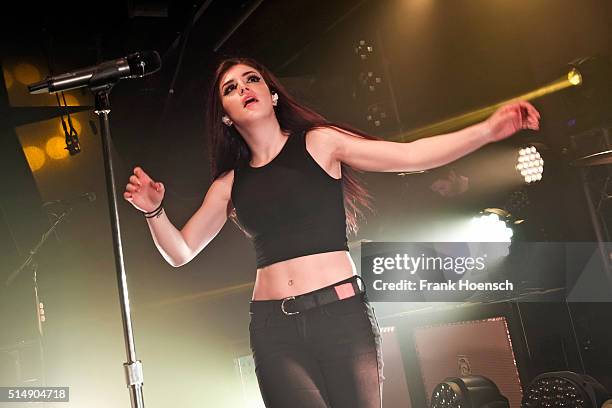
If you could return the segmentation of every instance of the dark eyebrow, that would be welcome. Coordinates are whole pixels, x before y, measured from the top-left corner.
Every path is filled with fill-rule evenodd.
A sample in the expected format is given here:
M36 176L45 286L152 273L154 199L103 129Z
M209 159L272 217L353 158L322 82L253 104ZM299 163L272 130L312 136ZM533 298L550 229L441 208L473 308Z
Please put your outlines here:
M242 74L243 77L251 73L255 73L257 72L250 70L252 71L248 71ZM222 85L222 88L229 83L233 81L232 79L227 81Z

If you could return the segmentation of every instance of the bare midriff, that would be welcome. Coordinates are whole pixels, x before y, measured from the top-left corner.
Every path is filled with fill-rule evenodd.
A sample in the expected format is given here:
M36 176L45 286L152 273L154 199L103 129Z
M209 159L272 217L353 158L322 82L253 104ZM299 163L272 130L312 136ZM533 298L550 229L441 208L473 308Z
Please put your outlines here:
M252 300L278 300L291 296L295 296L313 291L353 276L356 272L355 266L348 252L342 250L303 256L279 262L257 269L257 273Z

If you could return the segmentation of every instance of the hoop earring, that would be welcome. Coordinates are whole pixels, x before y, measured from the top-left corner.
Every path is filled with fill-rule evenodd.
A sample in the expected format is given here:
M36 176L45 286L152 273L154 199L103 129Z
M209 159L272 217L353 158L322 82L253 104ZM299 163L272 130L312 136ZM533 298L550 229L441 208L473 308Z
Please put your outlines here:
M277 93L273 93L272 96L272 104L273 106L277 106L278 102L279 96Z
M222 120L223 123L227 126L231 126L233 123L231 119L226 115L223 115Z

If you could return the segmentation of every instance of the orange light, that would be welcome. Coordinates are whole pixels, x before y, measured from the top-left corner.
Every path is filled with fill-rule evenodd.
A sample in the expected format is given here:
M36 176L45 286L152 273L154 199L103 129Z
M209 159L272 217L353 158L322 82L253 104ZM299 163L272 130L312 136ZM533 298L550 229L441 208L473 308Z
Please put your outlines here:
M11 88L14 82L14 80L13 76L9 70L3 69L4 80L5 84L7 90Z
M80 106L80 103L77 97L73 95L69 94L64 94L66 101L67 106ZM64 99L60 94L59 97L60 101L64 106Z
M27 161L30 168L32 172L39 170L44 164L46 160L45 155L43 150L35 146L28 146L23 148L24 153Z
M15 79L19 82L23 84L30 84L41 80L41 75L39 70L34 65L27 63L21 63L15 66L14 73Z
M68 150L66 150L66 145L65 138L57 136L49 139L46 144L46 151L49 156L53 159L57 160L66 158L69 154Z

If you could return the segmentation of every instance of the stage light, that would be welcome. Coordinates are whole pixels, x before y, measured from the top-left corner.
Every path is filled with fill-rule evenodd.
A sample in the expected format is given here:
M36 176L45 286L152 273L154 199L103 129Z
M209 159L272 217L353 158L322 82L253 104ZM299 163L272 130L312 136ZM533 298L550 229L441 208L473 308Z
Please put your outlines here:
M578 70L574 68L569 71L568 76L568 80L573 86L580 85L582 82L582 76Z
M28 84L39 81L41 77L40 71L34 65L26 63L21 63L16 65L14 69L14 76L17 81L23 84Z
M519 150L517 162L515 167L524 179L525 183L529 184L537 181L542 180L544 161L534 146L530 146Z
M511 214L503 209L495 208L487 208L480 213L480 215L472 219L471 227L472 227L474 235L478 237L481 242L510 242L513 235L513 230L509 228L506 221L511 220Z
M382 83L382 77L376 75L371 70L367 72L360 72L359 77L359 82L366 88L371 92L373 92L377 89L375 88Z
M525 391L523 397L521 404L521 408L554 408L558 407L577 408L602 408L606 406L612 406L612 394L596 380L593 377L568 371L562 371L558 372L551 372L538 375L529 385Z
M465 377L449 377L435 387L432 393L431 400L431 408L509 408L509 402L507 398L501 394L494 382L483 376L472 375Z
M367 109L367 114L366 118L368 122L372 125L376 127L380 127L383 123L387 117L387 114L383 108L380 104L372 104Z
M568 75L568 80L574 85L581 85L581 87L587 94L584 95L590 98L594 95L590 94L605 91L609 92L612 85L612 79L610 76L612 73L612 58L605 56L591 56L580 58L573 61L568 64L571 69Z
M58 160L66 158L69 154L68 150L67 150L66 146L65 137L56 136L49 139L46 144L45 149L47 154L53 159Z
M585 130L592 127L604 127L609 123L612 118L610 107L612 103L612 57L599 55L576 59L568 64L574 73L571 80L575 81L579 81L579 85L573 87L572 91L567 94L570 112L572 113L572 126L578 125L577 129Z
M23 148L24 153L29 166L32 171L36 171L40 169L44 164L46 160L45 155L43 150L35 146L28 146Z
M561 77L550 83L533 90L507 99L491 105L482 107L417 129L397 134L386 139L394 141L413 141L421 138L454 131L483 120L487 118L503 105L521 100L530 101L570 88L574 88L584 94L601 94L603 90L610 90L612 59L605 57L589 57L581 59L572 62L568 71L563 73ZM594 91L595 88L603 88L600 90Z
M354 51L357 56L362 60L366 60L373 52L373 46L369 44L364 40L360 40L354 48Z

